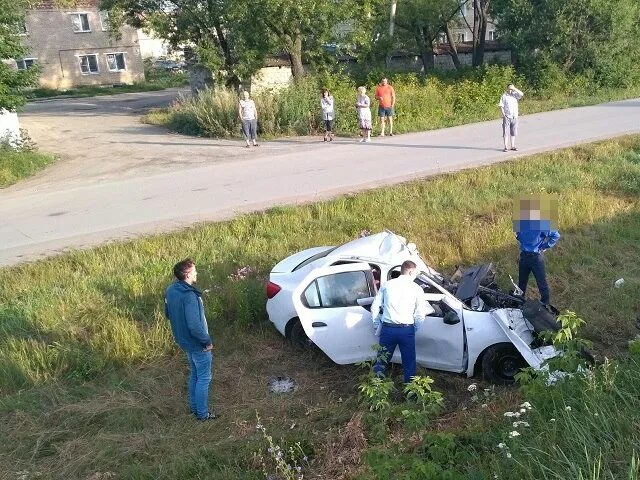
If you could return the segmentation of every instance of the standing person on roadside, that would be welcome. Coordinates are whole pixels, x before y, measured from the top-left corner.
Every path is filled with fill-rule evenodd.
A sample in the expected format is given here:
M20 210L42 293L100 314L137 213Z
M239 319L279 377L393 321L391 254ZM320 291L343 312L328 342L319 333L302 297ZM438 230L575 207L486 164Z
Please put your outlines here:
M257 124L258 116L255 102L251 99L248 91L243 91L238 107L238 112L242 125L242 129L246 144L246 148L250 148L250 140L255 147L260 146L257 142Z
M375 92L375 97L379 103L378 114L381 124L381 132L380 136L385 137L385 132L386 120L388 117L389 125L389 135L393 137L393 119L396 97L394 88L388 84L388 78L383 78L380 83Z
M356 106L358 117L358 122L362 137L359 142L370 142L371 140L372 120L370 106L370 99L366 94L366 89L363 85L357 88L358 93L356 101Z
M397 346L399 346L403 368L404 382L409 383L416 374L415 334L425 320L425 316L435 311L424 298L424 292L414 281L417 274L417 268L414 262L407 260L401 266L401 275L384 283L378 292L371 307L372 316L375 330L381 324L379 344L381 349L378 355L378 360L374 367L375 374L385 375L387 365L390 361Z
M512 151L517 151L516 141L519 111L518 106L518 102L525 94L510 83L501 97L498 105L501 109L504 146L503 152L509 151L509 147ZM509 138L510 139L510 148L509 146Z
M202 421L214 419L218 416L209 410L208 405L209 386L212 378L212 358L213 341L208 332L201 292L193 286L197 279L196 264L188 258L179 262L174 266L173 271L176 281L167 288L165 295L165 314L170 322L175 341L186 354L190 370L190 374L188 382L188 400L191 413Z
M325 128L324 141L333 141L333 125L335 116L334 111L334 98L326 88L322 92L321 105L323 120Z
M542 304L548 305L550 301L550 294L546 276L543 252L553 247L560 238L559 232L553 228L557 221L557 202L553 199L541 197L520 198L516 201L515 210L516 214L513 224L514 229L520 248L518 286L524 296L526 292L529 276L533 273L540 295Z

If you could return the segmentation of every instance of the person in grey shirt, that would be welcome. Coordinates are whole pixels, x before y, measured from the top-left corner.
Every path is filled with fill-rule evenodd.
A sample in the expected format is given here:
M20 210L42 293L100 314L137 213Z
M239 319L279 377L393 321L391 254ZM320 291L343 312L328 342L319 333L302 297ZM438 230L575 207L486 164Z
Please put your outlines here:
M516 151L516 141L518 121L518 102L523 96L523 92L510 83L501 97L498 106L501 108L504 145L503 151L506 152L510 150ZM510 141L510 148L509 145L509 139Z
M258 116L255 102L250 97L249 92L244 91L242 95L242 99L239 101L238 112L242 125L242 129L245 139L247 148L250 148L250 140L254 146L260 146L257 142L257 122Z

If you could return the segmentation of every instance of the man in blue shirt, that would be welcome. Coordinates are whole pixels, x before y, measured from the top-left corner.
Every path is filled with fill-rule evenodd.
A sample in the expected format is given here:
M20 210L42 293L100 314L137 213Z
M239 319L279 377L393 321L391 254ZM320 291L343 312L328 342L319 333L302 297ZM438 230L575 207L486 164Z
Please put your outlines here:
M514 221L514 230L516 234L516 238L520 244L519 275L518 288L525 294L530 274L533 273L540 293L542 303L548 305L550 300L550 295L546 277L543 252L553 247L561 237L557 230L552 229L552 222L549 218L541 220L540 200L520 200L520 206L530 204L530 209L521 208L519 218Z
M216 414L208 410L208 395L209 387L212 377L212 357L213 341L209 334L200 291L193 286L197 279L197 272L195 264L191 259L185 259L175 265L173 271L176 281L167 288L165 296L165 313L170 322L175 341L186 354L190 369L190 376L188 382L188 399L191 412L201 421L217 418Z

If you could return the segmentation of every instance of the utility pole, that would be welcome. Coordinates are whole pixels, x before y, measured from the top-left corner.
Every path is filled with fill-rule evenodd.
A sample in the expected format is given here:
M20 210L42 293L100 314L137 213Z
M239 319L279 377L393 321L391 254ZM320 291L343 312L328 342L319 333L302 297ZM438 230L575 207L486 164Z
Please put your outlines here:
M390 15L389 32L389 37L392 38L394 34L395 21L397 5L397 0L392 0L391 5Z

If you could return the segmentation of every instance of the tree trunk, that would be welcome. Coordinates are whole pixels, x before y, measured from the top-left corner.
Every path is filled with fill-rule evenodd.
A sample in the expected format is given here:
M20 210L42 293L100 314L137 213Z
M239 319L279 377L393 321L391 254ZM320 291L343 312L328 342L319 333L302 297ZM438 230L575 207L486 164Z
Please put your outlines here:
M302 61L302 36L300 32L295 32L292 44L292 48L290 49L289 54L291 65L291 69L294 80L298 80L305 75L304 69Z
M445 31L449 45L450 53L451 58L456 69L457 70L461 69L461 65L458 54L457 49L449 23L445 23Z
M489 6L490 0L474 0L474 17L473 40L473 46L472 63L475 68L483 65L484 61L485 40L487 27Z
M431 40L427 38L424 29L420 29L419 33L416 38L417 42L420 47L420 54L425 74L429 73L434 71L435 67L433 47L433 44Z

